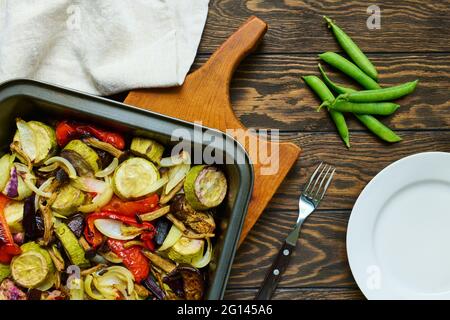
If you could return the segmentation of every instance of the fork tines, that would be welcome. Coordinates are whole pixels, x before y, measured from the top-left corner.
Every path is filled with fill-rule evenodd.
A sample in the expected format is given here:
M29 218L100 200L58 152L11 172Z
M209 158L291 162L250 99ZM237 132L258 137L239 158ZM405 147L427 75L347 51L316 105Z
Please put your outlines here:
M320 201L323 197L332 179L335 172L336 168L330 165L321 162L315 170L309 180L308 183L303 192L304 195L316 201ZM316 188L317 184L319 186Z

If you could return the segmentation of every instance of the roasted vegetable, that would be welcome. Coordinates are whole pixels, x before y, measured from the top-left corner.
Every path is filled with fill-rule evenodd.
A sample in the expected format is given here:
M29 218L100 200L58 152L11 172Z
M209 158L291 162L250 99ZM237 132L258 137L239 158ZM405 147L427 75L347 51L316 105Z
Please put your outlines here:
M39 213L35 209L35 196L32 196L25 199L24 206L24 212L23 216L22 225L24 229L25 235L25 240L35 240L43 236L44 232L44 226L42 218Z
M21 255L14 257L11 263L11 273L14 280L16 282L21 286L27 288L35 288L44 282L49 274L48 266L44 256L40 252L34 251L29 251L21 254Z
M47 166L45 170L50 170L52 171L56 169L56 168L60 167L64 170L65 170L70 179L74 179L77 178L77 172L74 166L71 162L72 160L70 161L64 157L66 154L76 155L76 158L78 158L84 161L77 153L70 151L63 152L65 151L61 152L61 156L55 156L50 158L43 163ZM90 170L90 166L86 163L87 170ZM55 165L55 169L53 169Z
M85 204L79 207L78 210L79 211L83 213L90 213L98 210L110 202L114 194L110 179L109 177L105 177L106 181L103 184L103 190L97 190L99 191L94 190L89 192L93 192L96 194L93 198L91 203Z
M65 216L69 216L76 212L77 212L79 206L83 204L85 200L85 194L80 190L76 188L70 184L68 184L60 188L58 192L55 200L51 206L52 210L53 210L59 214Z
M72 140L64 147L63 152L71 151L75 153L79 156L86 162L87 162L91 170L94 174L100 170L101 161L97 153L92 148L88 146L80 140ZM84 171L84 164L83 169L77 168L77 164L79 166L78 159L75 164L71 160L75 159L67 159L73 164L79 175ZM61 153L65 156L67 154Z
M163 290L161 289L153 275L149 275L146 279L142 281L142 283L158 300L162 300L165 298L165 294Z
M186 199L184 195L177 195L173 200L171 207L171 212L181 221L194 231L199 234L210 234L214 232L215 228L215 223L213 218L211 214L207 212L198 211L192 208L190 204Z
M56 140L55 131L50 127L41 122L35 121L26 122L17 118L16 122L18 129L13 139L13 143L22 151L18 153L19 158L23 163L27 164L31 161L31 164L39 164L43 162L48 158L53 155L56 149Z
M191 170L190 154L184 151L163 159L164 146L150 139L130 136L130 149L125 149L125 139L119 134L103 130L93 126L70 121L59 122L56 131L41 122L16 119L17 131L10 145L10 152L0 158L0 299L60 300L123 299L129 300L158 299L202 299L205 286L203 275L198 269L208 267L213 257L212 237L216 226L212 210L222 202L227 190L225 175L214 166L196 166ZM74 265L79 266L79 277L68 277L75 274L67 268ZM27 294L21 292L19 288L27 288Z
M61 121L57 126L56 131L56 135L59 146L63 147L70 141L82 137L94 137L104 142L108 143L121 150L125 148L125 141L123 137L119 134L112 132L106 131L91 125L78 124L73 122L65 121Z
M78 214L71 216L67 222L67 225L77 238L79 238L83 235L84 225L85 227L84 220L84 216L81 214Z
M130 150L137 156L143 157L157 164L159 164L160 161L164 152L164 147L160 144L152 140L145 138L140 137L136 137L132 139Z
M193 260L198 260L203 254L204 245L204 241L200 239L191 239L184 237L182 237L168 250L167 255L170 259L179 263L184 263L191 264Z
M156 266L165 272L169 273L173 271L176 267L176 265L172 262L148 250L143 250L142 253Z
M159 163L161 167L171 167L176 166L182 164L191 164L190 154L189 153L185 151L181 151L179 154L173 155L172 156L161 159Z
M5 279L0 285L0 300L27 300L27 295L20 289L14 284L14 282L8 279Z
M123 260L116 254L110 251L106 252L101 254L102 257L106 260L112 263L117 264L123 263Z
M193 267L185 265L179 265L175 270L168 274L163 278L164 283L168 284L171 289L180 297L189 300L198 300L202 299L204 292L205 286L203 277L199 270Z
M20 248L15 244L14 240L8 225L4 214L4 210L10 200L3 195L0 195L0 263L6 264L10 262L13 257L21 253Z
M140 200L130 201L124 201L117 197L113 197L111 201L105 206L101 208L101 212L110 212L119 214L127 216L135 216L136 214L140 214L149 213L155 210L158 206L158 200L159 198L157 194L154 194Z
M107 165L103 165L101 166L105 168L94 175L99 178L103 178L108 176L112 174L118 166L119 162L118 158L113 158L111 162ZM102 164L104 161L105 160L102 160ZM98 150L97 153L99 153ZM102 156L99 157L102 158Z
M140 235L141 240L143 241L146 248L153 249L154 247L152 240L155 234L155 230L152 224L148 222L138 222L135 217L131 217L109 212L101 212L97 213L94 213L88 216L84 234L87 241L95 248L101 244L102 240L102 233L109 237L120 240L127 240L132 239ZM134 227L132 235L126 233L126 226ZM98 223L97 220L101 220Z
M182 236L183 235L182 231L178 229L175 225L172 225L169 231L169 232L165 238L165 239L158 251L164 251L168 249L174 245Z
M13 166L13 162L15 157L13 155L5 154L0 159L0 190L3 190L10 179L10 173Z
M168 174L168 181L164 189L164 194L167 195L171 193L173 189L174 189L183 181L184 181L190 169L190 164L181 164L170 168Z
M94 223L95 226L101 233L109 238L119 240L128 240L136 238L140 233L130 234L126 234L122 231L125 225L120 221L111 219L96 219Z
M212 244L210 238L206 238L205 240L207 244L207 247L202 257L199 257L195 259L191 262L191 265L199 269L207 266L210 262L212 258L213 249Z
M10 266L7 264L0 264L0 282L1 282L6 278L10 276L11 274Z
M192 207L197 210L204 210L215 207L221 204L225 197L227 190L227 181L223 172L212 166L197 165L190 169L184 184L184 189L186 196L186 198Z
M14 163L12 168L10 172L9 180L6 185L6 186L3 190L3 194L11 199L18 200L22 200L32 195L33 191L29 187L25 181L27 178L29 183L34 184L35 182L35 177L30 174L28 168L22 164L18 163Z
M164 219L159 219L156 223L155 227L156 229L155 239L155 243L160 246L162 245L168 234L171 227L171 223L168 220Z
M128 269L121 266L112 266L86 276L84 284L85 291L92 299L99 300L134 300L138 299L137 293L135 292L135 288L133 276Z
M14 201L12 201L8 203L4 209L4 214L8 225L12 233L16 233L25 231L23 229L22 222L24 214L24 202Z
M143 221L152 221L158 219L162 217L170 212L170 207L171 206L167 205L151 212L140 215L139 218Z
M139 158L132 158L125 161L120 165L119 165L114 174L113 185L115 193L122 199L134 199L146 196L156 191L161 187L157 183L160 177L157 168L149 161ZM160 187L155 187L155 185Z
M141 249L137 247L133 247L126 249L124 247L124 242L119 240L108 239L107 243L111 250L113 252L124 261L122 262L133 275L135 281L139 283L148 276L150 270L148 262L144 255L142 254Z
M85 257L85 253L74 234L65 223L59 223L55 229L56 236L58 237L64 247L65 251L69 258L72 263L81 267L87 267L91 264L89 262Z
M38 285L33 287L43 291L50 289L54 285L55 279L55 270L56 270L51 257L47 250L43 248L35 242L27 242L20 247L23 253L32 252L36 252L43 256L47 265L48 271L47 277Z

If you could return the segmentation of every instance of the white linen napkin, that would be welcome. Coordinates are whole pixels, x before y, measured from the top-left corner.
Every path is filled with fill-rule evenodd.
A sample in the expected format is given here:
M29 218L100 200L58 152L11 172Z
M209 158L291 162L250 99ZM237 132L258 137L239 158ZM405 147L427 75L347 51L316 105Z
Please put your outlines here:
M107 95L135 88L176 86L181 85L194 60L208 12L208 0L44 0L0 0L0 82L15 78L29 78L61 85L94 94Z

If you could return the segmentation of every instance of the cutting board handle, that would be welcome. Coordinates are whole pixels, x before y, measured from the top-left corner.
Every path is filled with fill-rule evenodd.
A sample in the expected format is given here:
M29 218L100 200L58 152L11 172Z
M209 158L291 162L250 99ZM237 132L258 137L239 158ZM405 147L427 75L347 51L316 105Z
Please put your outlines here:
M215 128L225 132L229 129L247 130L234 113L231 105L229 89L232 76L239 63L252 51L256 48L267 30L267 24L262 20L256 17L251 17L220 46L205 64L187 76L183 85L179 87L143 89L131 91L126 99L125 103L170 116L192 122L200 121L205 126ZM299 147L292 143L260 140L258 135L252 145L263 146L263 150L278 150L282 161L274 161L278 166L277 172L263 174L262 169L266 165L260 161L258 152L251 152L250 139L235 136L248 151L254 167L254 189L242 233L241 242L259 217L287 173L296 161L300 153ZM248 135L253 137L253 132Z
M257 17L252 16L216 50L206 63L199 71L209 74L208 77L214 76L216 81L221 78L224 82L222 88L228 91L229 89L229 83L235 70L242 60L250 53L255 50L266 32L268 27L266 23Z

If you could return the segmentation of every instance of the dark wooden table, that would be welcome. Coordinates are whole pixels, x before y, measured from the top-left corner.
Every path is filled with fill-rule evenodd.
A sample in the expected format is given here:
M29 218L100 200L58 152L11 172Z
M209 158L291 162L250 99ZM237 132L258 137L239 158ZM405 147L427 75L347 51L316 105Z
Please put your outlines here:
M364 186L381 170L389 164L405 156L424 151L450 151L450 1L375 1L381 8L381 30L368 30L366 25L368 1L234 0L211 0L209 16L196 63L200 64L243 22L251 15L256 15L269 23L269 30L260 48L242 63L235 74L231 92L235 111L244 124L250 127L280 129L283 139L293 141L303 148L303 154L261 218L239 250L234 263L226 295L227 299L252 299L291 225L296 220L298 195L306 178L320 159L336 165L338 172L334 182L319 210L312 215L304 225L295 255L275 295L274 299L356 299L363 298L352 277L347 260L345 239L347 224L353 204ZM348 32L378 67L382 85L393 85L419 78L421 82L414 95L401 100L401 110L384 121L403 136L403 141L395 145L384 144L371 135L354 119L350 120L352 150L346 150L337 135L333 124L325 112L315 112L318 101L299 78L304 74L317 74L317 53L340 50L321 17L328 15Z

